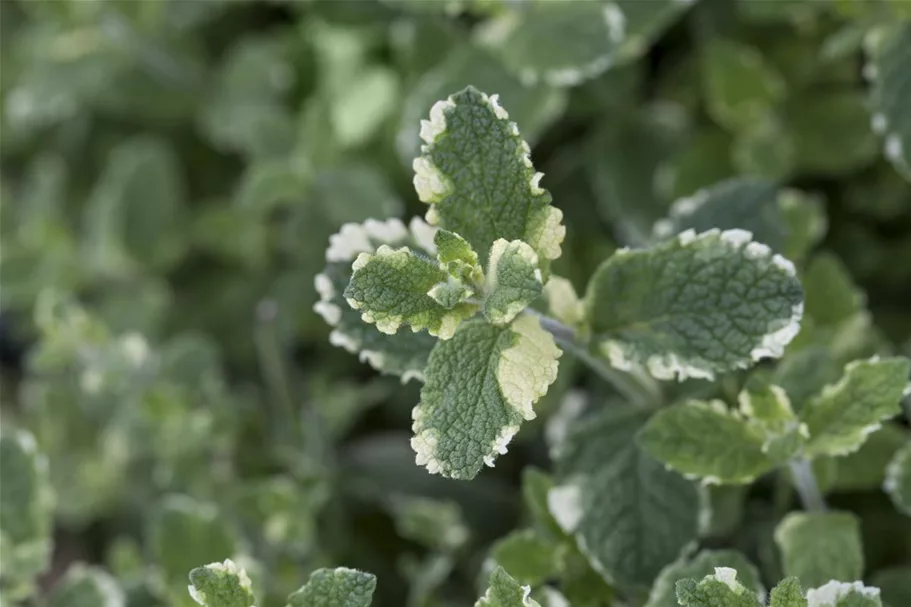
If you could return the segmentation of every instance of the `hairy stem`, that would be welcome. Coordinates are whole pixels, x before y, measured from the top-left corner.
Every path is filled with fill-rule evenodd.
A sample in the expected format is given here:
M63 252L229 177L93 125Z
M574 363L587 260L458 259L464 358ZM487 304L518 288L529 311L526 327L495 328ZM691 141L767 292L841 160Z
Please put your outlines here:
M789 468L793 478L795 487L805 509L809 511L825 511L827 508L822 494L819 487L809 460L802 458L789 461Z
M542 327L553 335L556 343L564 350L569 352L617 390L621 394L632 402L640 404L648 404L660 401L660 392L657 385L652 382L646 383L635 376L612 367L603 360L593 355L586 344L580 342L572 328L553 318L542 314L534 309L528 308L527 312L538 317Z

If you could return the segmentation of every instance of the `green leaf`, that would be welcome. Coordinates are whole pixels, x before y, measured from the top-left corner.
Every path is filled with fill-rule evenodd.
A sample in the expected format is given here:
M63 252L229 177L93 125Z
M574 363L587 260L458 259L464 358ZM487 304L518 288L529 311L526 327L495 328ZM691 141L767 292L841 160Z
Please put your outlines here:
M874 130L885 135L885 154L905 178L911 180L911 123L908 109L911 105L911 94L908 82L911 77L907 69L907 58L911 48L911 26L906 21L889 26L885 25L869 32L865 44L869 59L864 72L872 78L872 104L874 112L872 126Z
M469 539L469 531L463 519L461 508L455 502L408 496L410 497L397 497L392 500L392 509L395 516L395 524L399 535L439 551L452 551L462 546Z
M511 321L542 293L543 289L541 272L538 266L538 256L529 245L521 241L508 242L503 239L497 239L491 249L484 288L486 296L482 308L485 317L494 325L503 325Z
M444 230L438 230L434 238L434 243L437 249L437 258L440 263L449 273L454 278L470 284L478 282L483 278L483 271L479 265L478 256L467 241L457 234Z
M642 363L656 379L713 378L716 373L745 368L765 357L778 357L797 332L803 309L803 293L792 264L778 255L773 255L767 246L752 241L749 233L742 230L710 231L697 235L689 229L675 238L644 250L621 249L599 267L591 279L586 296L587 313L594 333L613 366L627 371Z
M775 464L764 452L765 434L759 425L752 422L739 412L730 410L720 401L703 402L690 401L682 404L663 409L653 416L637 436L637 442L645 452L688 478L702 479L704 483L742 484L750 482L771 469Z
M859 520L852 514L844 512L811 513L803 512L792 512L781 521L775 530L774 539L781 552L782 567L785 575L798 577L807 586L818 586L830 580L850 580L859 579L863 572L863 555Z
M106 571L98 567L77 563L69 567L66 574L55 585L48 600L48 607L123 607L127 604L124 592L113 577Z
M869 434L880 427L881 422L900 413L900 400L908 388L911 360L900 357L880 359L875 357L868 360L849 363L845 368L843 376L837 383L824 387L820 394L811 400L801 412L801 420L808 428L810 436L806 449L807 456L812 457L823 455L842 455L850 453L861 447Z
M361 224L346 224L330 240L330 245L326 252L327 267L315 279L315 286L321 297L314 308L332 328L329 338L329 342L359 356L361 361L367 362L378 371L401 376L403 382L413 378L422 378L429 354L437 340L426 332L417 333L404 331L391 335L381 332L374 326L362 321L361 314L348 305L343 294L350 281L353 262L360 253L373 252L383 244L395 247L406 246L431 258L437 252L434 243L435 229L415 218L408 227L395 218L384 222L369 220Z
M732 131L745 130L762 120L783 97L785 92L785 84L780 74L768 63L756 48L732 40L714 39L707 44L702 53L703 88L708 112L719 124Z
M786 392L780 387L773 384L764 384L760 385L749 385L740 394L738 398L740 410L762 429L766 439L761 450L774 462L783 463L797 456L804 446L809 435L806 426L797 420Z
M427 108L450 93L471 85L481 90L497 90L500 96L499 100L510 108L510 115L519 127L525 139L533 145L543 132L563 111L566 104L566 91L545 85L525 86L512 74L487 50L463 43L455 46L441 63L423 75L405 99L396 142L400 156L408 165L420 153L419 124L422 117L426 116ZM492 243L492 239L482 245L486 248Z
M0 562L3 571L2 588L4 593L9 593L11 599L22 598L31 594L33 581L50 565L52 549L52 533L54 498L48 471L48 462L46 456L39 452L33 435L26 431L4 428L0 436L0 476L3 480L3 490L0 497Z
M778 583L771 593L770 607L808 607L808 602L804 597L800 583L798 579L794 577L789 577Z
M534 530L530 529L521 529L513 532L497 541L491 548L490 557L496 564L509 571L518 582L535 586L539 585L555 574L559 570L560 546L550 539L544 537Z
M819 588L811 589L807 592L807 602L809 607L882 607L879 588L865 587L861 581L849 582L840 582L834 579Z
M700 579L708 575L712 575L717 567L728 567L736 570L742 584L749 590L757 594L763 594L764 590L759 579L759 573L755 566L740 552L733 550L705 550L690 558L682 558L664 568L655 581L645 607L677 607L677 602L675 585L678 580L687 578Z
M199 502L183 495L169 495L162 500L150 522L148 534L152 556L167 587L182 597L186 597L186 586L187 572L195 568L201 562L215 562L221 558L233 556L237 548L237 537L229 523L220 516L217 509L212 504Z
M475 603L475 607L541 607L538 603L530 598L530 586L523 586L507 573L503 568L498 566L490 575L488 588L484 595Z
M828 491L873 491L881 488L886 478L887 467L897 452L909 439L909 432L896 423L890 423L869 435L865 443L856 451L848 455L829 459L834 465L834 479L828 487Z
M546 268L547 261L559 258L565 233L560 210L550 205L551 195L538 185L543 174L536 173L529 157L529 147L522 139L516 126L494 96L490 97L471 86L432 106L429 121L421 121L422 155L414 160L414 184L420 200L432 205L427 214L428 223L456 232L470 243L473 249L480 252L482 265L487 265L489 247L496 239L521 240L531 245L542 261L542 273Z
M895 455L887 467L883 488L890 497L897 508L904 513L911 516L911 441L908 441Z
M345 607L369 607L376 587L376 578L373 574L342 567L332 569L325 568L314 571L305 585L288 597L288 607L325 607L331 605L337 605Z
M806 293L805 310L806 316L813 319L814 326L831 327L849 319L866 308L866 298L863 292L855 285L847 268L837 257L824 251L812 258L801 278Z
M431 472L458 479L470 479L477 475L483 465L493 466L497 455L506 452L506 447L524 420L535 419L533 405L556 379L560 351L554 344L552 336L541 328L538 319L524 314L508 326L497 327L477 319L463 323L450 340L440 341L431 353L425 373L425 384L421 392L421 401L412 414L414 420L412 446L417 454L416 461Z
M802 410L809 399L814 396L827 384L837 381L840 375L838 367L827 348L820 346L812 346L793 353L789 353L781 360L770 379L772 383L783 388L791 401L793 408L798 412Z
M472 293L470 288L451 278L439 264L406 247L394 249L388 245L382 245L373 253L360 253L352 265L353 272L344 296L352 308L361 311L362 321L376 325L381 332L392 335L405 323L415 332L426 328L430 334L445 339L451 338L460 322L474 314L478 307L465 301Z
M654 1L646 4L625 0L603 3L581 3L560 4L544 1L533 2L516 11L506 11L485 25L480 34L481 39L524 84L532 85L540 81L556 87L575 86L599 75L614 66L638 58L646 52L652 40L686 8L686 2Z
M525 505L529 512L535 527L547 532L554 537L563 537L563 531L550 513L548 507L548 494L555 484L552 477L534 466L524 466L522 473L522 491Z
M723 567L715 567L715 574L707 575L698 582L693 579L684 579L677 582L676 587L676 592L679 605L686 607L713 607L717 606L732 607L761 607L759 600L755 594L744 587L737 579L737 571L731 568Z
M691 196L679 199L670 208L668 218L658 221L653 228L653 238L664 239L689 229L699 233L714 228L723 230L742 229L751 232L755 240L778 252L782 248L786 231L778 201L778 187L770 181L748 177L740 177L726 180L705 189L701 189Z
M249 577L244 569L239 567L231 559L226 559L223 563L217 562L193 569L189 574L190 584L189 589L190 595L196 602L205 607L254 607L255 599L252 589L252 584Z
M640 450L634 441L635 434L648 419L650 412L637 407L625 405L607 408L595 417L582 420L572 429L556 453L558 486L550 491L548 499L550 510L565 532L575 534L580 549L592 565L609 583L624 586L649 586L663 567L677 558L684 547L697 537L699 497L695 486Z

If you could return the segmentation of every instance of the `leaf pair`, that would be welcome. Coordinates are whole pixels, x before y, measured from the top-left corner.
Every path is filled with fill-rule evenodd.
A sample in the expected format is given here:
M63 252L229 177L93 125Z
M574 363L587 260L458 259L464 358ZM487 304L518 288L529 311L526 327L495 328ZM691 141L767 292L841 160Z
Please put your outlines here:
M708 483L746 484L784 461L800 455L810 458L844 455L860 449L870 433L879 428L882 421L898 414L900 400L907 389L911 362L907 358L897 357L853 362L846 366L843 377L836 383L825 387L807 402L797 416L791 408L788 395L776 386L768 386L759 393L746 391L740 395L740 410L732 410L720 401L704 402L692 401L662 410L652 418L638 436L639 443L645 451L671 468L691 478L699 478Z

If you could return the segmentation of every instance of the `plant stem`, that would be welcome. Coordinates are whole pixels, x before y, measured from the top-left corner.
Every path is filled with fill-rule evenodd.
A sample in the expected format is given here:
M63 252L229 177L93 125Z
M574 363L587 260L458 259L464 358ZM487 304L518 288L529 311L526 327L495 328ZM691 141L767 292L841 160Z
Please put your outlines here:
M803 505L806 510L818 512L828 510L819 487L809 460L802 458L789 461L789 466L794 482L795 487Z
M553 335L556 343L563 349L571 353L632 403L645 404L659 402L661 397L657 385L640 381L633 375L614 368L591 353L586 344L580 343L574 330L570 327L555 319L542 314L534 309L529 308L525 311L538 317L542 327Z

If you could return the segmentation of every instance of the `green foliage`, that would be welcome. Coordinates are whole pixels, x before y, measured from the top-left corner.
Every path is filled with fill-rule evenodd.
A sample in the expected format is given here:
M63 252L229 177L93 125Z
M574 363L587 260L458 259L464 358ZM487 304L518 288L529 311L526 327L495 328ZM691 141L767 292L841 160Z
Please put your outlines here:
M550 607L672 606L903 607L909 603L909 376L911 372L909 148L909 3L898 0L609 0L561 2L550 0L206 0L6 0L0 4L0 600L3 606L223 607L515 605Z

